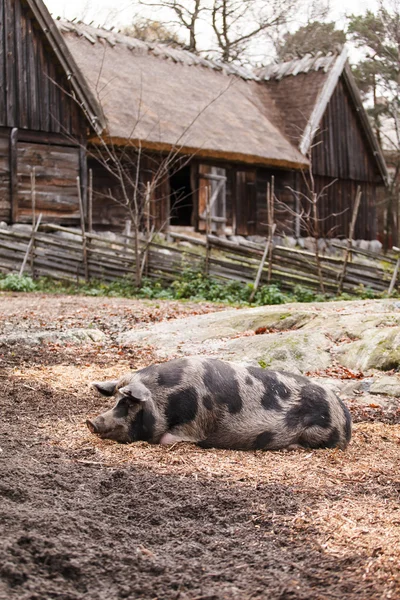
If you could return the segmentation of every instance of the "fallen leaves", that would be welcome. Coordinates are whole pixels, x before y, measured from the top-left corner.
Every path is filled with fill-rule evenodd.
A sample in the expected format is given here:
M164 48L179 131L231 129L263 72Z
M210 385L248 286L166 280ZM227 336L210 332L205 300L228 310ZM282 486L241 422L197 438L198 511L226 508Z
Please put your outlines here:
M278 332L279 330L276 328L275 328L260 327L255 330L255 335L260 335L274 333Z
M363 379L365 377L364 373L358 371L354 371L340 364L333 365L334 366L319 370L306 372L305 375L312 377L326 377L339 379L344 380L348 379L353 380Z

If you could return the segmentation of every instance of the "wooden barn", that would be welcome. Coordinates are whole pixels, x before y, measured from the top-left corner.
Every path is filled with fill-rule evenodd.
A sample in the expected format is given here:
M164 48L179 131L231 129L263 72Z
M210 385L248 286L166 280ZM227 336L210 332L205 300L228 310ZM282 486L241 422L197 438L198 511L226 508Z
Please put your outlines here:
M76 176L80 176L84 185L87 171L86 160L86 144L89 120L99 132L105 127L101 120L101 111L74 62L58 30L44 5L34 0L0 0L0 220L8 222L32 222L31 169L35 166L36 200L37 210L43 213L44 219L72 223L79 219L79 208Z
M304 190L304 176L311 164L317 190L331 183L321 203L323 232L346 235L357 184L363 188L361 212L355 236L371 240L377 235L375 209L378 190L385 184L386 166L366 116L344 52L338 56L312 57L273 66L256 73L235 66L216 63L175 48L142 42L118 33L51 18L41 0L0 0L0 149L0 218L9 222L30 221L30 168L36 166L37 208L47 219L71 223L79 221L76 176L80 175L82 197L86 202L88 169L92 168L94 194L93 227L123 229L127 216L120 180L111 175L108 166L113 156L120 156L122 170L143 185L159 176L151 198L151 219L156 226L187 224L204 231L206 200L218 186L218 197L212 208L213 228L245 235L266 232L266 185L274 175L276 196L281 204L299 210L292 190ZM298 234L299 224L290 211L276 212L279 233Z

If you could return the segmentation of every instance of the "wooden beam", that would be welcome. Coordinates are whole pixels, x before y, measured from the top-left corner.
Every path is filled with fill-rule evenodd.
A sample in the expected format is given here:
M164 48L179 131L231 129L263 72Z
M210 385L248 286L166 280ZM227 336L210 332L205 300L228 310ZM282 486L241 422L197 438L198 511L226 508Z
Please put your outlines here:
M226 176L210 173L203 173L205 174L200 173L199 176L200 179L212 180L219 181L226 181L227 179L227 177Z
M12 223L16 223L18 219L18 170L17 152L18 130L17 128L12 128L10 136L9 156L10 172L10 193L11 213L11 217Z
M85 145L82 140L79 146L79 160L80 182L81 198L82 202L85 221L87 224L88 210L87 192L88 184L88 177L87 162L86 158L87 154L86 143Z
M45 132L39 131L24 130L20 129L18 135L19 141L58 145L65 146L77 147L80 143L78 141L69 136L57 133Z
M339 295L343 289L343 284L346 274L347 264L351 250L354 233L355 225L357 217L361 199L362 194L361 187L358 185L356 197L353 209L352 217L350 225L348 241L343 263L343 267L339 282L338 289Z
M93 233L93 171L91 168L89 171L89 180L88 195L87 218L87 222L88 226L87 228L89 233Z
M84 205L81 192L81 185L80 178L79 175L76 179L77 183L77 189L79 201L80 215L81 228L82 244L82 260L84 268L85 282L88 282L90 277L89 274L88 258L87 245L87 240L85 228L85 222Z

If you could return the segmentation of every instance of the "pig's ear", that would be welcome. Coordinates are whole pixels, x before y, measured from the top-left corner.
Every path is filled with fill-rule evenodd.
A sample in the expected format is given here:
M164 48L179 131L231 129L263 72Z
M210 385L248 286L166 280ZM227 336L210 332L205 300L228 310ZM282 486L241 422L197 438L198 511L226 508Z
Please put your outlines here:
M112 380L114 381L96 382L92 382L91 385L94 388L102 395L107 396L112 396L114 395L116 391L116 387L118 383L118 380Z
M145 402L151 399L151 393L149 389L145 385L139 381L134 381L124 387L119 389L119 392L124 396L134 401Z

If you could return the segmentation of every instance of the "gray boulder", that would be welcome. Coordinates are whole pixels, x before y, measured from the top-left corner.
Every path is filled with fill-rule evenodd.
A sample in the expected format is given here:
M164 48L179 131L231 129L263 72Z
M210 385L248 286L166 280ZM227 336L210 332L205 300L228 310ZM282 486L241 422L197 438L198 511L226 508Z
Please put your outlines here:
M374 253L379 254L382 250L382 243L378 240L371 240L369 243L369 251Z
M340 363L349 368L364 371L368 371L372 369L377 369L385 371L400 367L400 326L387 328L367 329L363 332L361 339L352 343L346 345L338 351L337 356Z
M0 346L5 345L12 345L21 344L29 346L33 346L48 342L64 344L69 343L75 344L94 343L104 342L107 336L100 330L93 328L77 328L64 331L30 332L11 334L0 336Z
M295 238L291 236L286 236L283 238L283 242L282 245L288 248L295 248L297 244L297 242Z
M377 394L386 396L390 396L400 398L400 375L392 375L390 376L386 375L377 380L371 385L370 392L372 394Z

